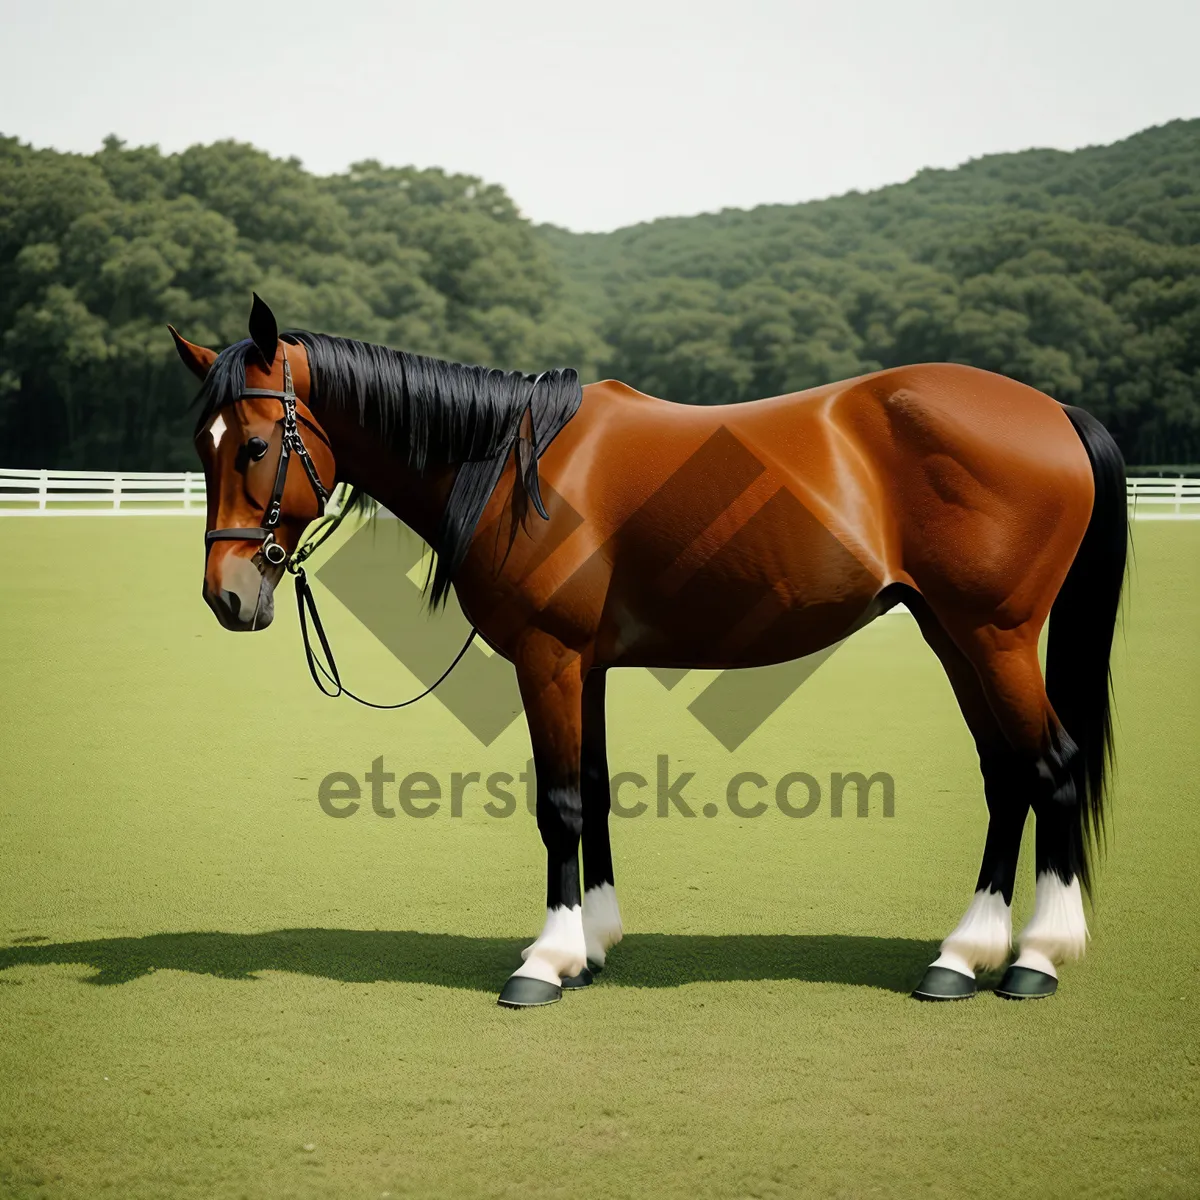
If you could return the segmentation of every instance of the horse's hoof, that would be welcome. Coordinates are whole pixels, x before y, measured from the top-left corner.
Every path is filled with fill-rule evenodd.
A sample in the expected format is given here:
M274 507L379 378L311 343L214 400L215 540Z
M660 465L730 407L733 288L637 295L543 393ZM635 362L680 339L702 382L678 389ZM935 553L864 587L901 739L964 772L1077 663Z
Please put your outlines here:
M1006 999L1016 1000L1046 998L1055 994L1058 982L1055 976L1043 972L1032 968L1015 965L1009 966L996 989L996 995Z
M924 1001L946 1001L967 999L975 995L977 989L974 979L949 968L932 965L927 969L921 982L912 994L913 998Z
M586 970L589 971L594 976L600 973L604 970L604 966L589 959L586 961Z
M496 1002L501 1006L511 1008L519 1008L548 1005L560 1000L562 996L562 987L536 978L514 975L507 980Z
M586 966L579 974L569 977L564 977L560 980L562 989L577 989L586 987L592 984L593 980L593 972Z

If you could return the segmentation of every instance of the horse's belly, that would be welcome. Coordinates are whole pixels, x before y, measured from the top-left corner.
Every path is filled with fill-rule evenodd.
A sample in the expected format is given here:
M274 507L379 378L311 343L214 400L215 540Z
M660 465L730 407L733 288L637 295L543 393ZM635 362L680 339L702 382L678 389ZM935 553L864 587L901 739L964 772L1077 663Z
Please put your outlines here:
M706 667L713 668L758 666L787 661L814 653L844 638L883 611L877 598L884 583L850 556L850 561L814 563L807 574L699 571L672 594L654 588L652 580L642 580L640 588L626 587L623 598L610 591L605 620L596 643L598 660L618 665Z

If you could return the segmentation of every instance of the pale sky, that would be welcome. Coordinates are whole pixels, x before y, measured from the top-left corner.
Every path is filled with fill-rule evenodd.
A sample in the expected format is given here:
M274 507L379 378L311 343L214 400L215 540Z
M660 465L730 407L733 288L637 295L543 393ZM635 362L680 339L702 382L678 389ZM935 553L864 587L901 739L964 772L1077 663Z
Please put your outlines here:
M1200 3L1165 0L958 0L721 0L605 0L585 6L565 0L428 0L420 4L342 0L182 4L130 0L0 0L0 131L36 145L91 152L108 133L171 150L224 138L243 140L327 174L363 158L466 172L503 185L528 217L578 230L605 230L661 216L811 199L902 181L924 166L949 167L982 154L1043 146L1066 149L1115 140L1175 117L1200 117Z

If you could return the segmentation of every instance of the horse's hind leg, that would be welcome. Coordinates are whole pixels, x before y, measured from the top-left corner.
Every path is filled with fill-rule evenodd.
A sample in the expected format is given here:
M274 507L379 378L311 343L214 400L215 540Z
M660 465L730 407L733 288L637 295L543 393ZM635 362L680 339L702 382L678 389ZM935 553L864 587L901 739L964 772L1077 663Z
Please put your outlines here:
M1036 891L1034 912L1020 936L1020 954L997 987L998 994L1010 999L1036 998L1052 994L1057 988L1057 964L1082 957L1089 936L1083 905L1079 870L1080 838L1077 814L1069 807L1035 795L1034 806L1036 817Z
M971 629L951 629L954 639L976 670L984 694L1010 749L1016 781L1032 805L1037 823L1037 890L1034 915L1020 937L1021 955L996 990L1010 998L1034 998L1053 994L1057 986L1056 964L1081 955L1088 937L1080 887L1082 848L1079 804L1072 763L1079 749L1061 726L1048 698L1036 650L1040 624L1030 622L1013 630L984 625Z
M605 692L606 677L603 669L593 669L584 679L581 775L583 820L581 844L584 885L583 906L583 924L588 966L596 970L604 967L607 951L621 939L623 930L615 887L609 832L611 801L606 745Z
M943 664L976 745L990 820L974 898L961 920L943 942L940 953L913 994L922 1000L966 999L975 993L975 969L999 967L1007 960L1011 945L1011 906L1022 834L1029 807L1034 772L1032 767L1013 752L988 702L979 675L919 595L905 598L924 636Z

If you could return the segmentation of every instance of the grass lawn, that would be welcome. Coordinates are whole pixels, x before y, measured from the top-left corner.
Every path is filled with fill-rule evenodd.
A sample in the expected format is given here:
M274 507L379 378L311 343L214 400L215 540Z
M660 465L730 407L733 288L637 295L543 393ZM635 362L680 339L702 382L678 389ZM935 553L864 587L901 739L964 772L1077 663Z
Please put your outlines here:
M322 699L308 682L289 594L274 627L251 638L223 632L199 598L202 549L198 519L0 519L0 705L0 1195L7 1197L579 1197L1194 1196L1200 1189L1197 873L1200 831L1200 523L1137 523L1125 631L1116 648L1120 773L1089 958L1065 969L1057 998L1023 1006L984 993L964 1005L919 1005L906 995L972 895L986 818L969 739L941 670L905 616L879 620L839 651L735 753L726 752L685 708L705 682L693 674L669 692L645 672L616 673L609 690L611 768L653 778L663 753L694 809L717 801L718 815L615 820L618 884L627 933L597 984L546 1010L499 1010L493 998L542 918L543 855L532 817L489 818L477 789L428 819L326 816L316 796L330 772L429 771L448 792L452 771L522 771L529 745L521 722L483 748L434 699L393 715ZM895 779L895 816L831 818L827 798L812 817L737 819L724 804L726 781L743 769L776 781L787 772L886 771ZM330 595L323 602L345 676L368 697L401 698L418 685ZM1020 923L1032 906L1032 855L1028 837L1015 902Z

